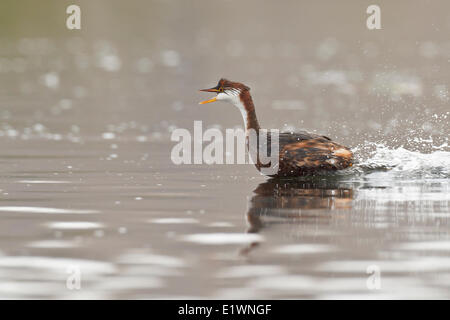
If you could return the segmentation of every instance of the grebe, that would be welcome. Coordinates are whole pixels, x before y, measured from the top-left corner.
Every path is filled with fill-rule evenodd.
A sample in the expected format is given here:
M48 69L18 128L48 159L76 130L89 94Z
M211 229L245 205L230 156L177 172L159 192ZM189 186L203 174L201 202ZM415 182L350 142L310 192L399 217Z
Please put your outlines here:
M338 144L332 141L328 137L302 131L295 132L281 132L278 134L279 138L279 166L277 172L269 176L276 177L291 177L300 176L313 173L320 171L331 171L340 170L352 166L353 156L352 152L346 147ZM247 148L249 149L248 139L249 131L253 130L258 133L261 129L257 119L255 109L250 92L250 88L243 84L238 82L233 82L222 78L215 87L208 89L203 89L199 91L218 93L213 99L200 102L200 104L204 104L219 101L224 101L234 104L240 111L244 121L247 139ZM254 163L259 172L265 166L260 163L259 159ZM268 130L267 137L267 145L269 150L270 144L271 134Z

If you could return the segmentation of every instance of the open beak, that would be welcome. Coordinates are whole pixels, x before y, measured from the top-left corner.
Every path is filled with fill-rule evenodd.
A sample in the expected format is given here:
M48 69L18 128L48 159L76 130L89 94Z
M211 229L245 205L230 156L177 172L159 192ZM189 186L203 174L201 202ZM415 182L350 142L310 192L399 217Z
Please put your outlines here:
M220 91L216 88L211 88L209 89L202 89L199 91L208 92L218 92ZM215 96L213 99L212 97L212 99L200 102L199 104L204 104L214 102L217 100Z
M217 100L215 96L213 99L212 97L212 99L200 102L198 103L200 104L204 104L214 102Z

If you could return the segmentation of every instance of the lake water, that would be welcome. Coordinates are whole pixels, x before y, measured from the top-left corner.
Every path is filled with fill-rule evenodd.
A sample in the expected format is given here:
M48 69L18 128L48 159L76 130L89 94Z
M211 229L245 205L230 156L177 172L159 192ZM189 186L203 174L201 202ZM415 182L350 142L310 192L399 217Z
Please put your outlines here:
M229 22L233 1L220 1L204 4L172 1L136 2L130 7L113 0L109 12L98 3L80 1L85 19L80 32L64 30L65 8L60 4L46 4L32 16L25 7L6 1L1 11L12 10L22 24L6 20L0 40L0 298L124 299L254 299L309 298L317 299L450 298L450 149L448 145L450 113L448 11L424 6L418 1L401 24L394 17L402 5L383 2L384 28L372 34L364 25L365 7L353 1L338 5L291 3L289 13L274 4L242 5L232 19L249 22L246 30ZM170 156L174 144L169 137L176 127L192 130L194 121L203 121L204 128L232 128L242 126L240 112L227 104L197 105L209 96L196 90L215 85L222 75L250 85L261 125L267 128L316 130L353 149L358 163L341 173L277 181L260 175L252 165L173 165ZM417 26L418 16L434 20L434 25ZM204 14L217 11L215 18Z

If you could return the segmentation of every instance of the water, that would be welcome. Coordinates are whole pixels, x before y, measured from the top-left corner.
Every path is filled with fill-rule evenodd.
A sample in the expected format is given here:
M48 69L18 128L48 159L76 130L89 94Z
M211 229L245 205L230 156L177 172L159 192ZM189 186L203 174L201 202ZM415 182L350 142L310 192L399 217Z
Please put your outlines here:
M89 2L80 3L85 16L103 17L101 21L89 20L78 34L58 29L60 20L42 19L46 11L23 19L20 30L8 19L1 30L0 59L0 298L150 298L262 299L283 298L435 298L450 299L450 238L449 234L450 176L448 68L448 25L444 10L425 11L420 2L413 6L402 27L389 24L389 13L403 8L399 4L383 3L387 25L376 35L356 26L365 10L358 2L329 6L295 3L282 19L267 14L279 10L274 4L242 5L233 15L237 22L246 16L250 27L244 30L235 24L222 29L231 15L229 1L196 5L157 1L129 7L111 0L111 12ZM222 129L242 126L239 111L225 104L196 105L206 97L195 90L215 84L222 75L251 85L260 123L267 128L316 130L352 148L358 161L352 168L335 174L280 180L264 178L250 165L174 165L170 160L170 134L176 128L192 129L194 120L203 120L203 128L214 127ZM418 14L433 17L434 26L417 26ZM66 10L60 3L42 5L55 15ZM0 12L26 10L11 1ZM416 36L404 36L403 28L416 31ZM203 13L218 12L214 19ZM341 28L331 25L337 19ZM168 19L158 20L160 13Z
M414 153L406 160L417 164L409 170L367 170L372 164L369 160L342 174L292 180L269 180L257 175L252 166L176 166L167 164L167 143L151 143L151 154L146 158L141 142L129 141L118 148L116 159L100 160L109 154L109 143L89 142L77 148L76 156L66 157L56 156L53 151L69 148L68 142L48 143L47 148L32 148L35 143L16 141L14 149L2 153L1 216L0 295L5 298L295 298L446 298L450 282L450 243L448 222L450 197L448 176L442 176L441 164L448 168L448 153L421 154L429 160L426 167L418 168L422 160ZM381 290L368 290L368 266L377 266L381 272ZM65 284L71 268L80 268L81 290L68 290ZM392 150L390 155L397 159L401 150ZM416 171L424 171L426 178L416 177Z

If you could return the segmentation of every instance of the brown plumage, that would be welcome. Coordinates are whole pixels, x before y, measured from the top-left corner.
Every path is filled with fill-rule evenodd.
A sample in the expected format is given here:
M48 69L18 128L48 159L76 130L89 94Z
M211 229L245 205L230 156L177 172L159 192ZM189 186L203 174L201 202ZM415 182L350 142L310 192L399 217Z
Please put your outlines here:
M328 137L315 134L304 131L288 132L279 133L279 161L277 173L270 175L274 177L279 176L285 177L292 176L298 176L315 173L321 171L332 171L344 169L352 165L353 155L350 149L332 141ZM250 88L242 83L234 82L225 79L221 79L216 87L200 91L217 92L217 97L201 103L206 103L221 100L227 101L235 104L239 109L244 108L244 120L246 124L247 138L252 129L257 133L261 130L256 115L255 107L250 92ZM247 139L247 145L248 149L258 155L255 165L259 171L268 166L262 164L259 158L258 149L254 150L255 147L250 146ZM258 141L258 145L261 143L267 144L268 156L272 156L270 148L271 144L272 135L269 130L267 136L267 141Z

